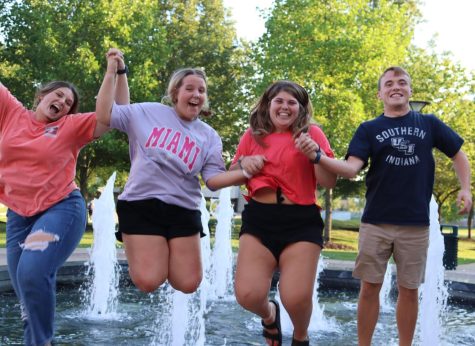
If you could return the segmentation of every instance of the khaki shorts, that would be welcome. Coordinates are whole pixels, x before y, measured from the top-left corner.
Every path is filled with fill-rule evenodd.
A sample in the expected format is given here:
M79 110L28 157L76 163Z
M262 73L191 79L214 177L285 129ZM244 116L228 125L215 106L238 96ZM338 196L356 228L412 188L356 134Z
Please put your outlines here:
M370 283L383 283L384 277L388 262L392 254L397 270L397 283L405 288L414 289L418 288L424 281L428 245L429 243L429 226L407 226L383 224L375 224L361 223L359 233L359 252L357 257L353 274L354 277Z

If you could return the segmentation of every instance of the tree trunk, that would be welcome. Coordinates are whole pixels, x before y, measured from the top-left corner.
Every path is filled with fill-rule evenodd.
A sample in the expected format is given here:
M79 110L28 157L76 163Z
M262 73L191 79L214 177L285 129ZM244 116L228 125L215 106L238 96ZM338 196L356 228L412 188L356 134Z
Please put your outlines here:
M469 212L467 220L467 221L468 239L472 239L471 230L472 223L474 214L474 207L472 203L472 206Z
M324 243L329 242L331 238L332 220L332 200L333 190L331 189L326 189L325 198L325 215L324 236Z

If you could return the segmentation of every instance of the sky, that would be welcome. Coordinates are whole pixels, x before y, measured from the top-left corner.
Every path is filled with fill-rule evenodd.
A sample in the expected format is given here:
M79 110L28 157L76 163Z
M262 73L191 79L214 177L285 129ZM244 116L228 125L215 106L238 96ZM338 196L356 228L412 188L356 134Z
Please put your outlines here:
M475 0L423 0L421 10L425 22L417 26L414 39L414 43L418 46L427 49L429 40L436 34L437 35L434 39L436 43L436 51L440 53L444 51L451 51L453 55L453 60L470 70L475 70L475 46L473 39L475 32ZM256 40L265 30L264 22L256 8L267 9L272 5L273 0L224 0L224 5L232 10L232 17L236 22L236 28L238 36L250 40Z

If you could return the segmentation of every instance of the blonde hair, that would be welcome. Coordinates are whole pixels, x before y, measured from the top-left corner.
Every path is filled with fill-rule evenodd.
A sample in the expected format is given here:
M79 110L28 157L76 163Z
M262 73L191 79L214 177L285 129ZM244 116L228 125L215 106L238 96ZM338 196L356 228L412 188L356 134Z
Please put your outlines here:
M203 70L195 68L183 68L175 71L172 75L169 82L166 96L162 100L162 102L171 106L175 106L177 101L177 96L179 88L183 85L183 81L187 76L191 75L195 75L203 79L207 87L207 78L205 73ZM200 115L207 116L211 115L211 112L209 108L208 98L206 91L205 97L205 101L203 106L200 112Z

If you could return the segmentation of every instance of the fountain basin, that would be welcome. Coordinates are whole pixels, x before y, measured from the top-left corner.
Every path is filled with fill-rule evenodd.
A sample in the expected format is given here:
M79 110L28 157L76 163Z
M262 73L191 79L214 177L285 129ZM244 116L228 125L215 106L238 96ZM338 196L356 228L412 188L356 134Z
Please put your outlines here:
M84 267L70 263L62 269L60 284L58 288L56 340L58 344L91 345L151 345L157 331L156 316L161 314L163 296L160 289L154 294L146 294L138 291L130 282L126 274L126 264L122 265L120 290L117 317L110 319L93 319L82 316L85 307L81 304L78 284L84 276ZM312 342L322 346L339 345L356 345L356 325L357 283L348 279L347 273L327 269L322 276L319 294L319 302L324 306L326 318L330 321L331 327L322 326L321 330L310 334ZM206 334L206 346L231 345L237 346L252 345L262 345L261 328L259 319L239 306L233 299L210 301L205 316ZM475 341L475 305L460 306L451 304L444 320L444 334L440 345L473 345ZM0 293L2 304L0 308L0 344L10 345L22 343L21 323L18 317L18 304L12 291ZM384 344L389 346L397 345L394 311L381 314L374 336L375 345ZM337 290L329 289L330 286L339 286L343 281L344 287ZM290 335L284 335L284 344L290 344Z

